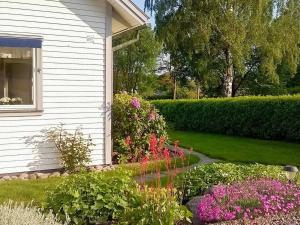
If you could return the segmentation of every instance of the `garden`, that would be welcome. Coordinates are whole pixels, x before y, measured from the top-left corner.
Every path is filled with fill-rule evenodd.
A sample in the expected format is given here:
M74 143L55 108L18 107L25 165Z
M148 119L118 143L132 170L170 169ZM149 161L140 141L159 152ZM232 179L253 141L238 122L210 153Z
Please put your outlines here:
M234 130L218 128L219 134L199 133L206 127L206 132L214 132L208 127L215 127L214 120L205 125L203 121L195 121L191 125L187 120L193 120L196 112L201 116L201 106L220 115L212 106L203 106L201 102L192 101L193 106L189 107L189 102L166 102L162 101L151 103L137 96L124 93L115 95L112 122L114 128L113 137L114 143L113 166L101 171L88 167L91 146L93 146L93 139L84 139L80 128L74 134L67 132L62 125L42 131L43 140L54 142L60 153L60 158L64 171L58 176L51 176L45 179L0 181L0 225L24 225L22 224L43 225L76 224L80 225L131 224L149 225L228 224L297 224L300 220L300 176L295 166L281 166L286 164L299 165L297 154L299 154L298 134L284 135L287 140L293 139L295 143L282 142L282 136L276 135L276 130L271 133L261 128L259 135L278 141L250 139L249 148L254 150L253 156L261 151L270 156L259 160L247 156L247 151L241 148L235 148L235 153L226 150L241 140L240 146L245 145L247 138L217 136L225 130L234 134ZM234 100L235 104L242 104L244 108L249 104L251 109L255 111L255 104L260 104L260 113L264 107L270 110L265 102L270 100L261 98L247 104L241 100ZM288 97L279 101L290 109L300 107ZM212 163L203 162L197 151L219 160ZM295 114L291 114L293 119L286 119L284 124L291 120L289 130L297 128ZM253 130L249 131L245 128L239 136L255 136ZM220 146L228 142L230 143L222 149L228 156L223 158L218 143L219 139ZM234 113L228 109L238 110L239 106L227 107L228 115ZM275 118L265 117L264 123L274 122ZM294 156L283 158L284 154L290 151ZM271 156L273 147L277 152L276 158ZM281 108L281 104L272 102L277 108L274 112ZM192 131L184 131L191 129L181 126L193 126ZM224 103L220 99L212 104ZM211 116L211 112L203 116ZM289 108L288 104L295 104ZM281 128L277 126L279 134ZM267 125L259 123L262 127Z

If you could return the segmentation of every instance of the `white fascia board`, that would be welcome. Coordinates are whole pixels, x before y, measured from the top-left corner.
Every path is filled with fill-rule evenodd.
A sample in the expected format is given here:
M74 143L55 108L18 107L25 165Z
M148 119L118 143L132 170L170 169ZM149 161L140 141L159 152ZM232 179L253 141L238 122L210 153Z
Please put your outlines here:
M131 1L129 0L108 0L108 1L112 6L115 11L127 21L127 23L131 25L131 27L135 27L143 25L147 23L148 23L149 17L139 8Z

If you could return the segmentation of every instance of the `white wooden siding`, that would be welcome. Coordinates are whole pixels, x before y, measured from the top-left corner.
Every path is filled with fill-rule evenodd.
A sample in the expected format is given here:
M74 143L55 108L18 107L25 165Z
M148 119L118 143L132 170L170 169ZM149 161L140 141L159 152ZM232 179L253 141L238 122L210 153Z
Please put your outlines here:
M82 126L86 136L90 135L96 145L92 152L92 165L104 164L105 129L104 125L105 117L105 44L106 0L0 0L0 34L25 35L43 36L43 45L42 49L43 59L43 99L44 113L40 116L12 117L2 117L0 112L0 174L29 171L55 169L59 167L56 150L52 144L40 144L36 146L31 143L26 143L29 138L40 134L40 130L63 123L69 131L73 131L77 126ZM92 42L87 40L92 37Z

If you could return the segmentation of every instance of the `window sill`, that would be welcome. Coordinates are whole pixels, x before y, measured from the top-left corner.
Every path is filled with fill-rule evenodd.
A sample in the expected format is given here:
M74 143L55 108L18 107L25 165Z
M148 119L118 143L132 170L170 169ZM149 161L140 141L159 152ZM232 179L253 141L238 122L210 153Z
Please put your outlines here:
M42 115L44 111L43 110L27 109L21 110L21 109L19 110L0 110L0 117L19 117L36 116L40 116Z

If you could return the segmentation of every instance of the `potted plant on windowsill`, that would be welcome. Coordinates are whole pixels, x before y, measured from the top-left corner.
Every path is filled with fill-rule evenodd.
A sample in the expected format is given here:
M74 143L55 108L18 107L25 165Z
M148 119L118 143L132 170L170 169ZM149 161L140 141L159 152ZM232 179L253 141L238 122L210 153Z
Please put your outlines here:
M15 105L22 104L22 98L18 97L15 98L3 97L1 98L0 99L0 105Z

